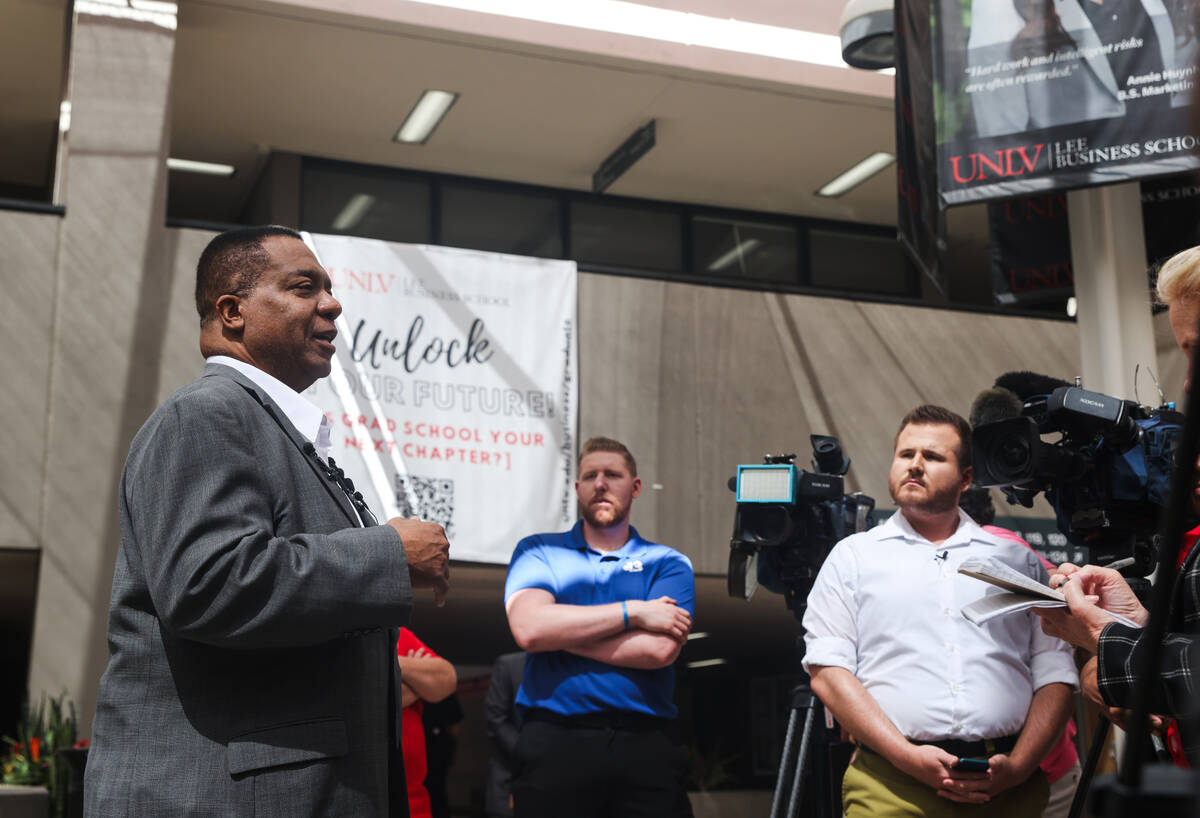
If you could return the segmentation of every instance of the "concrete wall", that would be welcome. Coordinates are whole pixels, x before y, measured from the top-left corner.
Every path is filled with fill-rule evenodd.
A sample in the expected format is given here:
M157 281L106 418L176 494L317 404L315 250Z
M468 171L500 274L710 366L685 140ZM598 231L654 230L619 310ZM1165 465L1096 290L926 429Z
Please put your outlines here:
M646 489L638 503L638 529L688 552L700 573L725 573L735 503L726 483L738 464L761 462L762 454L796 452L801 466L811 460L810 433L836 435L852 461L846 489L871 494L881 506L890 506L886 483L896 425L907 410L923 402L940 403L966 415L975 396L1004 371L1028 369L1070 379L1079 371L1079 348L1073 323L737 290L584 274L580 281L581 437L605 433L625 440L637 457ZM1051 516L1048 507L1021 513Z
M5 386L0 391L0 416L9 419L11 430L6 442L6 475L0 482L0 548L38 548L40 541L45 444L49 419L48 394L52 355L52 335L56 283L55 268L61 218L51 215L0 213L0 281L4 281L6 297L0 301L3 319L0 323L0 345L8 352L0 357L0 378Z

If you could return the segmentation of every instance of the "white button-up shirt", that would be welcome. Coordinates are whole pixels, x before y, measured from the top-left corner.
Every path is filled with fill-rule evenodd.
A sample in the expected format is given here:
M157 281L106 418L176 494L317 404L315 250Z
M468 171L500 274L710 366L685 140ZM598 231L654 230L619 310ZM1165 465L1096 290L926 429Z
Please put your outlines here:
M206 363L216 363L235 369L247 377L263 390L271 398L297 430L308 440L313 443L321 459L328 458L331 445L331 426L325 414L321 409L285 384L257 367L229 356L215 355L206 359Z
M1069 645L1042 632L1037 615L1027 611L993 619L981 628L961 616L962 606L1000 589L956 572L966 559L993 557L1044 583L1047 574L1034 553L1020 545L986 533L960 511L960 523L953 536L937 546L915 532L901 511L876 528L850 536L838 543L822 566L809 597L804 620L806 651L803 666L839 666L853 673L903 735L913 740L984 739L1019 733L1024 723L1035 690L1054 681L1077 686L1078 678Z

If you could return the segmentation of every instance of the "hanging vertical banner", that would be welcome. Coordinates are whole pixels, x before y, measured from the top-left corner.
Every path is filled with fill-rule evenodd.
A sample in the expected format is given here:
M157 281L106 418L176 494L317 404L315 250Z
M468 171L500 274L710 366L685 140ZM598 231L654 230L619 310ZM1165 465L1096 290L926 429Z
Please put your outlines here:
M993 284L997 304L1036 304L1065 299L1074 293L1066 192L1049 193L988 203ZM1142 216L1148 268L1155 269L1175 253L1200 243L1200 174L1188 173L1141 181Z
M560 530L572 524L576 516L573 487L578 385L575 263L422 245L408 245L344 236L304 234L331 278L344 311L337 321L337 350L330 378L320 380L305 394L325 410L333 426L332 456L356 484L379 519L415 516L443 524L451 541L451 559L505 564L517 540L533 531Z
M934 132L934 111L930 36L930 0L899 0L894 9L895 83L895 112L898 202L898 238L920 270L943 294L947 293L946 273L941 263L945 247L945 215L938 197L937 172Z
M1178 0L1127 0L1100 3L1093 0L935 0L934 57L939 139L939 179L943 201L953 204L1122 181L1197 168L1200 137L1194 131L1191 112L1199 45L1192 3Z
M1067 192L1060 191L1051 193L1009 199L988 203L991 267L996 303L1006 305L1028 305L1065 300L1075 292L1067 216Z

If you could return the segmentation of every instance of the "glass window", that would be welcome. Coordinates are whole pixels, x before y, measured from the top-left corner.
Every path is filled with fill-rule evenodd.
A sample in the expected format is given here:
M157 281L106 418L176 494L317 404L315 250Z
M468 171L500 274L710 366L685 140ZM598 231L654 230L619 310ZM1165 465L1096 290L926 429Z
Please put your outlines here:
M441 189L441 245L459 247L545 258L559 258L563 257L560 199L554 195L499 189L490 189L475 185L446 182Z
M71 4L62 0L26 0L1 3L4 23L0 26L0 97L4 102L0 117L0 197L49 203L54 199L55 172L58 158L60 113L65 85L64 75L69 47L69 23L72 13Z
M319 233L346 234L399 242L432 243L430 193L429 183L421 179L399 176L384 169L371 170L344 166L326 166L305 162L302 183L301 221L303 229Z
M682 217L679 211L620 203L579 201L571 203L570 228L572 258L581 264L672 272L682 272Z
M695 217L692 223L692 255L694 272L700 275L749 279L790 284L798 284L798 232L790 226L707 217Z
M811 228L809 234L810 282L812 286L840 290L904 296L919 295L913 269L906 261L902 247L893 236L824 228Z

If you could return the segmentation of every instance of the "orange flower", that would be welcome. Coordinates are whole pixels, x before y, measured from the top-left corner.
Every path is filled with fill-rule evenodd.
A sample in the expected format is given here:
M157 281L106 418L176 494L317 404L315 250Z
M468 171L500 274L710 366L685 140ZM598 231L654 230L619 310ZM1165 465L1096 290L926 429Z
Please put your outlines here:
M36 763L40 760L40 740L36 737L31 737L30 744L31 760Z

